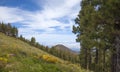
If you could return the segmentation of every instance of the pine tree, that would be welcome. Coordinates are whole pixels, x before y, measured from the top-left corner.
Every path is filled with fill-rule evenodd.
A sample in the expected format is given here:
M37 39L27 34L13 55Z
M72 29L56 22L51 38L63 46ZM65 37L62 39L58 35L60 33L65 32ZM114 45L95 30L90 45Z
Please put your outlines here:
M12 27L10 23L7 24L7 29L6 27L7 31L6 35L11 36L12 35L11 32Z
M85 68L88 69L92 69L96 72L105 72L110 71L110 65L113 64L112 67L112 71L110 72L116 72L120 71L120 66L119 68L120 62L120 47L119 49L120 41L120 6L120 1L118 0L112 1L114 0L99 0L101 1L95 0L82 0L81 5L81 11L80 11L78 16L75 21L76 25L73 26L73 34L74 32L77 36L76 42L80 42L81 46L80 57L83 57L79 59L81 59L83 58L85 62L82 63ZM112 55L113 62L111 63L110 61ZM90 68L93 66L94 64L94 68ZM90 62L94 60L96 61L92 62ZM109 56L106 55L110 54L109 55Z
M34 46L36 42L36 39L33 37L32 36L30 43L30 44Z
M11 30L11 33L13 37L18 37L18 29L15 27L14 26Z

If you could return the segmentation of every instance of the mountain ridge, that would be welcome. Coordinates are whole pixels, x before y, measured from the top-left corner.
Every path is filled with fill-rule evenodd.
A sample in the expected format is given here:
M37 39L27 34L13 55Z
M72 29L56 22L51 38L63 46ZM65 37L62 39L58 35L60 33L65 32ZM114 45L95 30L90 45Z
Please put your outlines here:
M78 54L78 52L73 50L62 44L58 44L54 46L55 48L63 51L68 51L74 54Z

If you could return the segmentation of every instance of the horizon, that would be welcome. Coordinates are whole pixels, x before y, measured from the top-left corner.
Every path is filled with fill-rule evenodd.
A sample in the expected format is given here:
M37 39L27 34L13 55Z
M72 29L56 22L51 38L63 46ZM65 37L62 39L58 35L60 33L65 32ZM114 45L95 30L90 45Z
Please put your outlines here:
M1 0L0 5L0 15L1 15L0 19L1 23L2 21L6 23L11 23L12 25L17 27L19 31L19 35L23 35L26 39L30 39L31 37L35 37L37 42L38 42L43 45L47 46L51 46L50 47L55 45L60 44L64 45L69 48L73 50L79 50L80 48L80 44L75 41L76 37L72 32L72 27L75 23L74 20L77 16L79 12L80 8L80 0L11 0Z

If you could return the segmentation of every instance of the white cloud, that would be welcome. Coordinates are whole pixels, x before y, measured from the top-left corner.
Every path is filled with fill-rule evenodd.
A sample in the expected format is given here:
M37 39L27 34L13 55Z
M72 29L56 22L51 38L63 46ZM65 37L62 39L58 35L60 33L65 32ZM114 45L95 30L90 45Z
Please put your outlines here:
M72 25L74 24L73 18L74 20L75 18L78 13L80 9L79 4L80 4L80 0L44 0L42 1L43 9L41 10L31 12L33 11L29 11L20 9L17 7L12 8L10 7L0 6L0 20L6 22L15 23L19 23L23 25L24 26L26 27L22 28L19 28L19 30L20 34L21 34L26 37L29 38L33 36L35 36L38 41L41 42L45 43L45 42L52 45L57 43L61 43L67 45L67 46L72 48L74 47L78 47L80 46L76 43L75 42L75 35L71 34L66 35L69 29L69 33L72 29ZM59 28L63 31L60 32L66 33L65 35L61 34L54 34L58 32L54 29L56 28L52 28L50 27L54 27L56 26L61 27ZM59 21L56 19L60 19L60 18L64 19L66 16L67 23L65 22ZM41 7L41 0L36 0L36 4L40 5ZM43 34L38 31L35 30L44 30ZM65 41L68 41L72 43L73 42L74 42L73 44L69 44L69 43ZM68 27L70 28L66 30L66 27Z
M48 18L58 18L66 16L70 16L72 14L77 12L75 11L79 11L80 7L79 8L80 0L52 0L48 1L50 0L45 0L46 3L43 9L45 10L42 11L43 13L46 17L46 18L50 19Z
M25 37L29 39L33 36L33 37L37 38L37 42L38 41L42 44L46 45L51 46L59 44L62 44L74 50L75 49L80 48L80 44L75 42L75 36L73 35L68 35L54 34L43 34L33 33L32 35L24 34Z
M16 12L19 12L19 9L15 8L1 7L0 8L0 20L10 22L15 22L22 21L24 19L22 17L17 15L18 13Z

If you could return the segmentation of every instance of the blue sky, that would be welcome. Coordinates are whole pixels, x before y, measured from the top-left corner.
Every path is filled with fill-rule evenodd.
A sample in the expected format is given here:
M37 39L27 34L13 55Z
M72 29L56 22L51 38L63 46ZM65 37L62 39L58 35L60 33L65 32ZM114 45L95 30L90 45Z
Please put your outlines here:
M6 23L8 23L8 22L17 27L18 27L19 31L19 34L22 34L25 38L30 39L31 37L35 37L38 43L39 42L41 44L51 46L58 44L62 44L74 50L75 49L79 50L80 46L79 46L80 44L75 42L76 37L72 32L72 27L75 23L74 24L74 19L75 19L80 9L80 0L0 0L0 21L2 21Z

